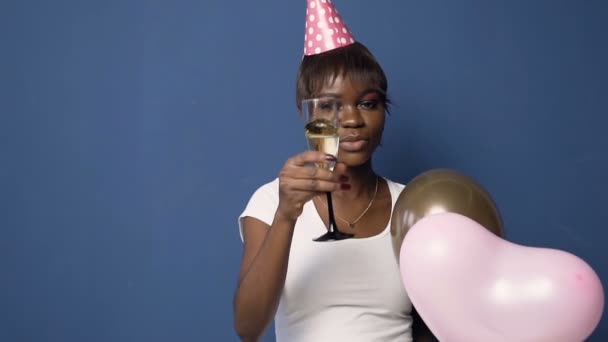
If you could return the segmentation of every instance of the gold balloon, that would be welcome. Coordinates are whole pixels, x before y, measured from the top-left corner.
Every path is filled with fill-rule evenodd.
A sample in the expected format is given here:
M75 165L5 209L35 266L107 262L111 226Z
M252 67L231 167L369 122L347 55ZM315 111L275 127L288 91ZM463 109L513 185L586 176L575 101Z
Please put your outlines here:
M391 236L395 255L398 261L403 240L405 236L412 226L425 216L445 212L451 212L460 214L474 220L499 237L504 237L504 230L499 211L488 192L472 179L451 169L432 169L417 176L408 183L397 199L391 221Z

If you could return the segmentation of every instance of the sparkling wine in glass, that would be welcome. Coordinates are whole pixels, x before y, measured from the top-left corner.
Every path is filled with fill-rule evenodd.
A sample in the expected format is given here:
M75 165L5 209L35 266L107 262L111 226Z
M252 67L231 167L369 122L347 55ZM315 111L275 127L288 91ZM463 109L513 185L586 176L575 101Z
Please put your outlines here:
M341 106L337 98L330 97L307 99L302 101L301 106L302 115L306 121L305 134L308 142L308 146L310 150L318 151L335 156L337 159L339 146L339 136L338 132L339 124L339 113ZM329 224L327 232L313 241L324 241L341 240L353 237L353 235L339 231L335 218L333 210L332 197L330 192L326 193L329 217ZM329 163L318 163L315 167L327 168L333 172L335 165L334 161Z
M338 130L334 123L326 119L321 118L308 122L305 128L305 134L308 141L308 145L309 149L326 153L337 157L339 145L339 139ZM328 164L317 164L317 167L328 168L332 171L336 163L332 162Z

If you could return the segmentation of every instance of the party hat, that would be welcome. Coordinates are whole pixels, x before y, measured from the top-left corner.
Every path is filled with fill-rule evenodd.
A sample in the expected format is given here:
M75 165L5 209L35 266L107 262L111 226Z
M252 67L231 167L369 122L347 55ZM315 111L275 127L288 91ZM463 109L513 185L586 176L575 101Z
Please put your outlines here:
M306 28L304 54L309 55L319 54L330 50L349 45L355 42L354 38L343 21L337 10L333 5L330 0L308 0L306 15Z

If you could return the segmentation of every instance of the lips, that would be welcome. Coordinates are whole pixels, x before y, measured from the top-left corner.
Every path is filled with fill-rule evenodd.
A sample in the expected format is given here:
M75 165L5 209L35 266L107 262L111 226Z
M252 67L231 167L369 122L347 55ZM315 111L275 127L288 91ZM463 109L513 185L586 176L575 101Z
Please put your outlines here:
M341 138L340 137L340 141L339 145L341 150L348 152L358 152L364 149L368 145L368 140L360 136L356 135L349 135Z

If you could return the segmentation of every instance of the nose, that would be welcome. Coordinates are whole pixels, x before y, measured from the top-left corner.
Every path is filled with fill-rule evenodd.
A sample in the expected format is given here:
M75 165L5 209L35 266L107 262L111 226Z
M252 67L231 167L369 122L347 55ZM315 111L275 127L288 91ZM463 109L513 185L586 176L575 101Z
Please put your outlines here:
M346 128L356 128L360 127L364 125L364 121L361 115L357 106L350 106L344 105L341 109L339 117L340 119L340 123L341 127Z

